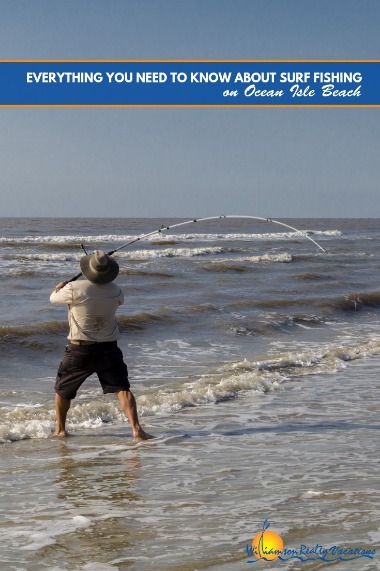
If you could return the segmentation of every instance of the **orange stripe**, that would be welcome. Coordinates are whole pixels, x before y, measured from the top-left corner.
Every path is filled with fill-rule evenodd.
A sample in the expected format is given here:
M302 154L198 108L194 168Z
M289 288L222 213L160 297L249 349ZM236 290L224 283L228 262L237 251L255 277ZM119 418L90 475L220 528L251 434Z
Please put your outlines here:
M135 59L129 60L119 59L111 60L107 59L103 60L94 60L70 59L66 60L58 59L46 60L25 59L21 60L0 60L0 63L113 63L111 62L118 63L379 63L380 60L366 60L362 59L348 60L326 60L322 59L312 60L303 59L299 60L293 59L284 59L276 60L272 59L264 60L237 59L225 60L202 59L190 60L165 60L155 60Z
M359 108L379 108L380 104L297 104L240 104L232 104L230 105L224 104L152 104L0 104L0 108Z

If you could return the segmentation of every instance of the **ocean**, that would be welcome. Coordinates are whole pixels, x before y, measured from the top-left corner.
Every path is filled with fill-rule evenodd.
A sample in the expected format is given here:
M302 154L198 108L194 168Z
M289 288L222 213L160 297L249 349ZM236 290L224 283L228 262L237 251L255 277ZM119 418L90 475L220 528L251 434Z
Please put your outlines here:
M248 569L369 571L380 568L380 448L379 443L380 411L380 219L311 219L281 220L301 232L268 221L230 217L173 227L136 242L114 254L121 268L117 282L125 292L125 303L118 311L120 338L142 426L156 438L146 442L135 442L113 395L103 395L96 376L86 380L68 415L69 439L54 439L54 380L67 340L67 307L50 305L49 294L57 282L76 276L83 247L109 251L143 234L182 222L174 219L0 219L0 268L2 282L0 340L0 569L6 571L141 571L231 571ZM258 553L251 544L258 533L265 548ZM281 538L284 546L275 550L273 537Z

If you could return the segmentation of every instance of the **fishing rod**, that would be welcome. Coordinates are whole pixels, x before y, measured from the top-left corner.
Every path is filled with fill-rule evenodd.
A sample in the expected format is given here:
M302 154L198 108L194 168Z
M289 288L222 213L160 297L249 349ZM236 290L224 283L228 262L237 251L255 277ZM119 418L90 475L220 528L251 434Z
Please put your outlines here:
M308 239L318 247L322 252L326 253L326 250L305 232L298 229L283 222L269 218L246 215L218 215L220 216L215 216L193 219L170 225L171 226L163 225L157 229L148 233L140 235L116 248L106 254L110 256L123 249L137 242L163 232L169 230L193 223L202 222L212 220L235 218L233 219L252 219L277 224L290 229L295 232ZM69 283L76 280L84 274L80 273L75 276L65 283ZM82 243L81 248L87 253Z

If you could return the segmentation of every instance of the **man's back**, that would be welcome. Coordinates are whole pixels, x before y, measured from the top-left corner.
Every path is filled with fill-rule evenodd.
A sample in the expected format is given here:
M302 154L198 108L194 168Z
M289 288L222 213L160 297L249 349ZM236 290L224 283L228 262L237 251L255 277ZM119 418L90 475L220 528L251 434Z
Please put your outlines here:
M95 284L87 280L80 280L70 283L63 288L52 293L50 299L52 303L61 304L68 304L69 308L69 318L70 332L68 338L71 340L81 340L99 342L116 341L119 337L119 333L115 317L116 309L124 302L124 296L121 288L112 282L103 284Z

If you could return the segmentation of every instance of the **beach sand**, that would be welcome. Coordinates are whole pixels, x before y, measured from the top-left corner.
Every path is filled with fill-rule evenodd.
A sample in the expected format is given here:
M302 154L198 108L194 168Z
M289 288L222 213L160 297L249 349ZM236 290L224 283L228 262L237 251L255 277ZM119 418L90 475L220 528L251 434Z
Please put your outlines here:
M65 440L47 439L26 440L4 445L2 451L7 457L7 469L1 473L2 546L2 569L55 570L132 570L193 571L206 568L227 571L250 568L300 569L298 560L249 563L246 549L265 521L282 537L286 548L300 551L300 546L353 547L380 549L379 503L379 376L380 358L373 357L364 363L352 363L339 373L294 379L272 393L245 396L211 407L187 408L174 416L149 419L148 428L158 437L152 442L139 443L131 440L128 427L122 424L84 430ZM370 570L380 568L377 554L374 559L338 562L332 568L341 570ZM319 569L328 564L319 561L301 564L306 570Z

